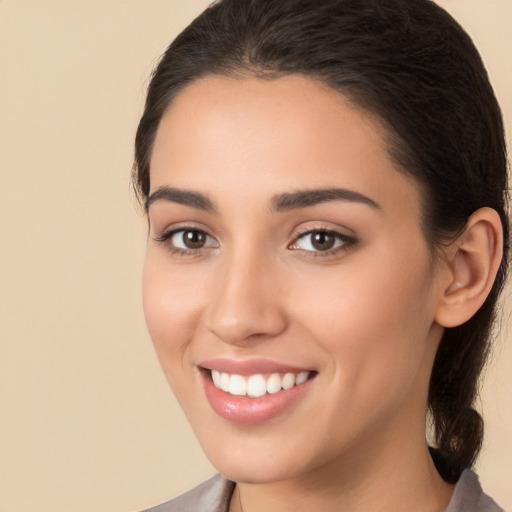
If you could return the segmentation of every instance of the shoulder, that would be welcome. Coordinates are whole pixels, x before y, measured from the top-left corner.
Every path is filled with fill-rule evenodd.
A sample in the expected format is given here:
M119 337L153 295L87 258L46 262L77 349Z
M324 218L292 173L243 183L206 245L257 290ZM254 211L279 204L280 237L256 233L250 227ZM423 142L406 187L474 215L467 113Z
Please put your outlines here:
M142 512L188 512L192 511L199 512L227 512L229 508L229 503L235 486L234 482L229 481L219 474L217 474L188 491L169 501L146 510Z
M497 505L495 501L486 494L483 491L477 476L470 470L466 469L462 473L456 485L452 499L444 512L503 512L503 509Z

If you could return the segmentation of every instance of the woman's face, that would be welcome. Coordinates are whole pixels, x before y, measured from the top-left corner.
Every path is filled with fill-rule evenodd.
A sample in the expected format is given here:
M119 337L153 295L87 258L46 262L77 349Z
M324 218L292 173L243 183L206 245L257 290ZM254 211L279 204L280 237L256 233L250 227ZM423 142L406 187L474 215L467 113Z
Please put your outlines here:
M415 182L399 172L385 149L384 132L376 120L353 107L343 96L305 77L291 76L273 80L208 77L195 82L176 97L160 123L152 155L149 210L150 227L143 282L145 316L163 370L208 457L223 474L236 481L263 482L282 480L337 466L357 471L357 463L384 450L399 450L412 439L424 439L424 423L429 373L442 330L434 321L440 290L421 226L420 194Z

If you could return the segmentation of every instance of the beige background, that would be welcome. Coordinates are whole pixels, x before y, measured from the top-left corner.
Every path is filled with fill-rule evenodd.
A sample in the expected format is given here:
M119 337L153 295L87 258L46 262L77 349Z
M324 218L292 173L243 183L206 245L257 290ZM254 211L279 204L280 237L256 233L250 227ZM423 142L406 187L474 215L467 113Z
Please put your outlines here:
M150 69L171 39L209 2L205 0L0 0L0 405L0 512L132 512L170 497L213 472L198 447L161 374L143 323L139 285L146 227L129 192L132 142ZM512 349L505 315L503 333L481 397L488 425L486 446L478 468L486 489L506 508L512 510L511 460L512 456ZM512 48L512 0L445 0L441 2L466 26L480 48L505 112L510 133L512 122L512 72L509 60Z

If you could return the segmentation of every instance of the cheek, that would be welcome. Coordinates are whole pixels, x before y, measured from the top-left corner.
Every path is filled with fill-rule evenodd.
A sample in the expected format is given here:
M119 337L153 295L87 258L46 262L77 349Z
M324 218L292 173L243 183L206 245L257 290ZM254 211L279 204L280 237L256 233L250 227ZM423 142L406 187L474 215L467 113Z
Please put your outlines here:
M158 357L168 379L177 371L176 367L184 364L186 351L193 334L200 306L202 291L177 267L172 268L166 262L165 258L148 249L144 265L142 286L143 292L143 306L146 323Z
M295 314L330 357L335 378L339 383L338 389L349 390L362 403L368 404L368 400L379 400L383 389L400 394L402 389L413 382L423 360L434 316L428 258L413 264L406 258L402 261L396 257L365 262L361 260L361 269L356 265L341 267L336 271L317 276L315 288L304 282L293 291ZM362 401L359 392L366 395Z
M302 311L299 316L306 319L329 338L333 334L338 330L358 339L364 333L374 332L373 341L378 344L378 337L385 337L394 332L407 332L418 322L428 323L434 318L430 302L430 279L426 271L426 265L418 264L408 269L399 262L392 266L361 261L358 265L348 265L335 270L327 269L312 276L312 272L304 272L297 280L290 294L294 299L296 309Z

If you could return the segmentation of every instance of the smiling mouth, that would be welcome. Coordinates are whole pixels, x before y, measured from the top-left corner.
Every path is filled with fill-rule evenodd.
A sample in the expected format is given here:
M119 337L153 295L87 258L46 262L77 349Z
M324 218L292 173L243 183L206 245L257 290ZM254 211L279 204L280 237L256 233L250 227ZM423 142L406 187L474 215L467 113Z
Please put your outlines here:
M215 387L233 396L246 396L252 398L257 398L262 397L268 394L276 394L283 390L288 390L305 382L311 378L315 372L304 371L298 373L286 372L288 373L254 374L249 376L245 376L223 372L216 370L207 370Z
M206 397L214 411L224 419L236 424L255 425L279 416L289 409L306 395L319 371L296 367L261 359L257 360L237 361L226 359L217 359L202 362L198 367L202 380Z

